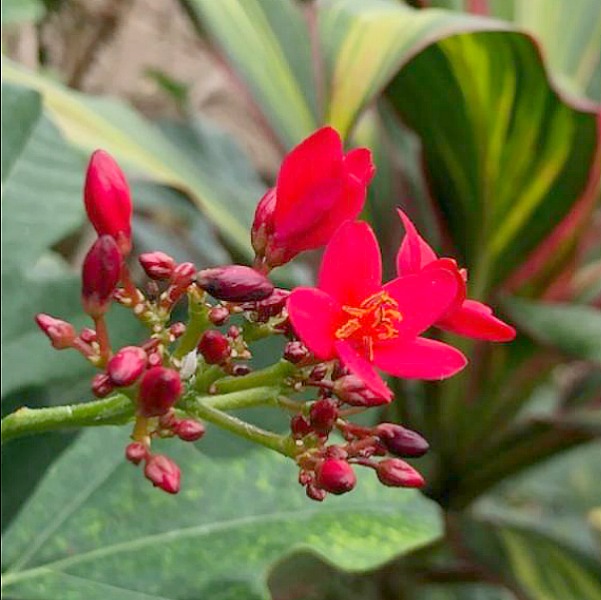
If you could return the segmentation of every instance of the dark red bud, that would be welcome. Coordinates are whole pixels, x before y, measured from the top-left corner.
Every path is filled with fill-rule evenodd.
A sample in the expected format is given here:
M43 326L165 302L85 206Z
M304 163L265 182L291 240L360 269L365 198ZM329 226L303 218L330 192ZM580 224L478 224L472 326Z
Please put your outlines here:
M251 242L257 256L263 256L270 237L273 233L275 228L274 217L276 202L276 192L274 187L264 195L257 205L251 230Z
M170 335L175 339L179 338L180 337L185 333L186 329L186 325L182 322L176 322L170 326L169 331Z
M142 378L138 397L139 409L140 414L146 417L151 417L160 416L166 414L177 401L182 393L182 385L180 377L177 371L159 366L148 369Z
M324 435L329 433L334 425L338 416L338 408L335 401L326 398L316 401L311 407L309 416L311 425L316 432Z
M262 300L270 296L274 290L274 286L264 275L249 267L238 265L233 265L200 271L197 275L195 283L216 299L233 302L245 302Z
M323 380L327 373L328 369L327 365L322 363L315 366L311 371L309 376L309 380L313 382L318 382Z
M249 374L252 370L250 366L245 364L236 364L232 369L232 375L238 377L243 376Z
M86 313L95 318L104 314L108 309L119 281L122 261L122 256L113 237L106 235L101 235L91 248L84 260L82 271L82 302Z
M135 346L129 346L121 349L110 359L107 365L107 373L114 386L121 387L126 387L132 385L142 374L147 364L147 354L142 348Z
M343 402L353 406L367 407L376 406L389 403L390 399L381 397L377 395L366 386L362 379L353 374L342 376L334 382L333 391Z
M49 315L40 313L36 315L35 319L38 326L50 340L53 347L59 350L71 347L76 336L76 332L73 326L69 323L53 317Z
M399 459L387 459L383 460L377 464L376 471L378 478L385 486L396 487L419 488L424 486L425 482L421 474L407 463Z
M230 312L226 307L222 306L215 306L210 310L208 315L209 319L214 325L219 326L225 324L228 320L230 316Z
M140 442L133 442L127 445L125 452L126 459L133 464L137 465L148 457L148 449L146 445Z
M338 495L348 492L354 488L356 484L356 476L351 466L346 461L332 458L328 458L319 465L316 470L316 485L328 492Z
M154 486L159 488L171 494L175 494L179 492L180 488L180 481L181 475L179 467L170 459L163 455L153 455L148 458L145 466L144 473L145 477L152 482Z
M139 255L139 261L141 265L148 277L154 280L165 280L170 279L176 267L176 263L174 259L168 255L159 251L146 253Z
M204 425L197 421L190 419L185 419L175 423L173 429L174 433L182 440L188 442L193 442L202 438L206 431Z
M333 368L331 376L332 380L336 380L350 373L348 369L342 365L339 361L336 361Z
M389 452L396 456L409 458L422 456L429 450L429 444L421 435L416 432L395 424L389 423L382 423L376 427L376 434Z
M92 382L91 388L94 395L99 398L104 398L114 390L113 385L110 380L107 374L103 373L99 373L93 377Z
M304 437L309 434L313 431L309 422L301 415L296 415L291 418L290 425L291 433L294 438L299 439Z
M311 499L320 502L324 500L328 493L323 489L319 488L312 484L308 484L306 488L306 495Z
M231 351L230 349L229 340L220 332L216 330L209 330L204 332L198 345L198 350L202 355L207 364L221 364L226 361L229 356Z
M291 341L286 344L284 348L283 355L284 359L294 364L298 364L304 360L309 356L309 351L303 343L299 341Z
M233 340L239 337L241 332L239 328L233 325L228 328L227 332L227 336L231 339Z
M90 221L100 236L109 235L114 238L124 256L128 254L131 248L131 227L132 205L130 192L125 176L116 162L109 154L101 150L98 150L92 154L87 171L84 192L85 207Z
M256 302L251 302L242 304L242 308L245 310L253 311L257 313L256 320L259 322L267 322L270 318L281 314L286 304L288 298L290 294L289 290L279 288L275 288L271 295L264 300Z
M340 446L336 445L331 445L326 448L325 453L325 458L333 458L342 460L346 460L348 457L348 453L345 449Z

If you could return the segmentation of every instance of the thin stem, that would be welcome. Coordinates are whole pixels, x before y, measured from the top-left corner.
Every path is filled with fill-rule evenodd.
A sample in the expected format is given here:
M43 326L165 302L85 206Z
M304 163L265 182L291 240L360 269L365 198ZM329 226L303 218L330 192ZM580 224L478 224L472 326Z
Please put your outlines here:
M109 358L111 353L111 349L108 330L104 316L105 315L101 315L94 318L97 342L99 346L100 361L99 365L105 365Z
M205 406L216 409L225 411L269 405L276 405L280 391L279 387L275 386L266 386L262 387L257 387L253 389L237 391L230 393L208 396L204 396L190 395L184 400L183 405L184 410L188 410L190 406L195 406L195 403L200 402Z
M120 394L105 399L73 405L33 409L23 407L2 419L1 426L1 439L3 443L12 439L27 435L66 428L124 424L131 420L135 411L135 405L127 396Z
M199 341L201 336L210 324L207 307L193 294L188 294L189 310L189 321L184 334L180 339L179 343L173 354L174 359L181 359L195 348Z
M296 367L287 361L283 360L271 366L240 377L226 377L216 382L214 386L217 392L221 393L252 389L258 386L270 385L271 386L283 386L285 379L294 373Z
M212 406L207 403L207 399L187 399L185 406L187 411L195 416L210 422L243 438L273 450L285 456L293 458L295 455L295 448L294 443L289 437L276 434L272 432L264 430L215 408L215 398L210 398ZM236 394L229 394L230 397Z

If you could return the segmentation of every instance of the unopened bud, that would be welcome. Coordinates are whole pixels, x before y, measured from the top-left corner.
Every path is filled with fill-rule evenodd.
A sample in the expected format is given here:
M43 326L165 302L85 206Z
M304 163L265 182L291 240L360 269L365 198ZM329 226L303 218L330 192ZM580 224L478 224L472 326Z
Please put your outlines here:
M259 322L267 322L272 317L280 315L286 304L288 298L290 294L289 290L279 288L275 288L271 295L267 298L257 302L251 302L242 304L242 309L256 312L256 320Z
M304 360L309 356L309 351L303 343L299 341L291 341L286 344L284 348L283 354L283 358L288 361L294 364L298 364Z
M159 488L171 494L177 494L180 488L180 481L181 475L179 467L170 459L163 455L153 455L148 458L145 466L144 473L145 477L152 482L154 486Z
M182 322L176 322L170 326L169 331L170 335L175 339L179 338L180 337L185 333L186 329L186 325Z
M377 464L376 471L379 481L385 485L391 487L421 488L426 483L420 473L403 460L396 459L387 459L383 460Z
M246 364L238 364L233 366L232 371L232 375L238 377L244 376L249 374L252 370L250 366Z
M50 340L53 347L59 350L71 347L76 336L76 332L74 328L70 323L57 319L46 314L41 313L36 315L35 319L38 326Z
M208 315L209 319L214 325L219 326L225 324L228 320L230 316L230 312L226 307L222 306L216 306L211 308Z
M317 401L311 406L309 415L312 428L318 433L325 435L329 433L331 430L338 417L338 408L336 402L331 399L325 398Z
M334 382L333 391L339 399L348 404L353 406L366 407L376 406L389 403L390 399L379 396L369 389L365 384L362 379L352 374L343 376L338 379Z
M257 205L251 230L251 242L257 256L261 257L264 255L269 239L273 233L275 228L274 217L276 202L276 192L274 187L264 195Z
M204 332L198 345L198 350L202 355L207 364L221 364L226 361L230 354L230 350L229 339L220 332L216 330L209 330Z
M87 327L84 327L79 334L80 339L87 344L91 344L97 341L97 334L95 330Z
M140 442L133 442L127 445L125 452L126 459L133 464L137 465L148 457L148 449L146 445Z
M319 465L316 470L316 482L317 486L328 492L338 495L351 491L356 486L356 476L352 468L348 462L338 459L328 458Z
M149 278L160 281L170 279L176 266L176 263L174 259L165 253L158 251L153 252L144 253L139 256L139 261L142 267Z
M264 275L249 267L237 265L207 269L197 273L196 284L216 299L233 302L245 302L262 300L270 296L274 290L274 286Z
M84 199L88 218L100 236L109 235L113 237L123 255L127 255L131 249L131 226L132 206L131 197L128 184L124 175L117 163L109 154L101 150L98 150L92 154L87 171L84 192Z
M376 427L376 434L389 452L394 455L400 457L419 457L425 454L429 448L429 444L421 435L416 432L392 423L382 423Z
M326 375L328 371L328 365L322 363L315 366L311 371L308 379L312 382L318 382L323 380Z
M113 294L119 281L122 261L122 256L113 237L109 235L101 235L91 248L84 260L82 271L82 302L86 313L95 318L101 316L107 311L112 300Z
M139 408L140 414L146 417L150 417L161 416L168 412L177 401L182 393L182 385L180 377L177 371L159 366L148 369L141 380L138 398Z
M202 438L206 431L204 425L197 421L190 419L185 419L177 422L174 426L173 431L181 440L188 442L193 442Z
M104 398L114 390L113 386L108 375L104 373L99 373L93 377L91 387L93 393L96 397L100 398Z
M296 415L291 418L290 425L291 433L294 438L299 439L304 437L309 434L313 431L309 422L301 415Z
M321 502L326 498L327 492L323 489L319 488L312 484L308 484L306 488L306 495L311 499L316 501Z
M147 354L142 348L135 346L129 346L121 349L110 359L107 365L107 373L114 386L121 387L126 387L132 385L142 374L147 364Z

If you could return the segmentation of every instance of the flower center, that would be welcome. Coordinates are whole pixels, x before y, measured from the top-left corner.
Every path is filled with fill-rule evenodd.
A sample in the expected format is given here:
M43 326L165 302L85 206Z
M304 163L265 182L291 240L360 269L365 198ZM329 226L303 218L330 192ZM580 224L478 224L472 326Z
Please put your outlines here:
M384 291L380 291L364 300L358 307L343 306L342 311L350 316L345 323L336 330L335 335L336 339L350 339L360 343L370 360L373 360L373 350L374 342L392 338L398 335L397 323L402 320L402 315L398 309L398 303L388 294Z

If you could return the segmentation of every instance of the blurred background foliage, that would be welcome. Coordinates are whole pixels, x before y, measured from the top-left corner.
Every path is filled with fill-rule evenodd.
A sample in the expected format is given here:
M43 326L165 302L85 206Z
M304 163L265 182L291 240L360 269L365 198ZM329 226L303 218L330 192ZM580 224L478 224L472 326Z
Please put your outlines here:
M122 162L132 182L136 211L134 229L136 250L160 249L200 267L251 258L248 230L256 202L274 178L283 152L325 122L338 127L349 145L368 145L379 169L364 213L378 231L389 276L402 230L391 210L403 205L436 248L454 256L469 270L471 294L493 305L520 328L516 343L494 347L453 339L471 358L471 368L443 385L396 382L397 400L382 416L423 432L433 451L418 464L429 480L426 496L384 489L364 479L350 497L307 506L290 464L215 432L177 457L188 479L177 499L160 497L135 477L120 456L124 431L49 434L8 443L2 453L4 597L49 600L56 598L137 600L197 598L523 600L601 599L601 238L599 183L601 167L601 3L597 0L328 0L297 2L290 0L5 0L2 5L4 65L2 95L3 415L21 405L40 406L86 400L90 370L68 354L54 354L34 326L33 315L42 310L82 325L77 270L91 234L83 225L82 182L87 153L102 146ZM310 281L317 261L311 256L276 275L287 285ZM116 308L110 325L123 343L140 335ZM274 349L267 346L256 358L264 361Z

